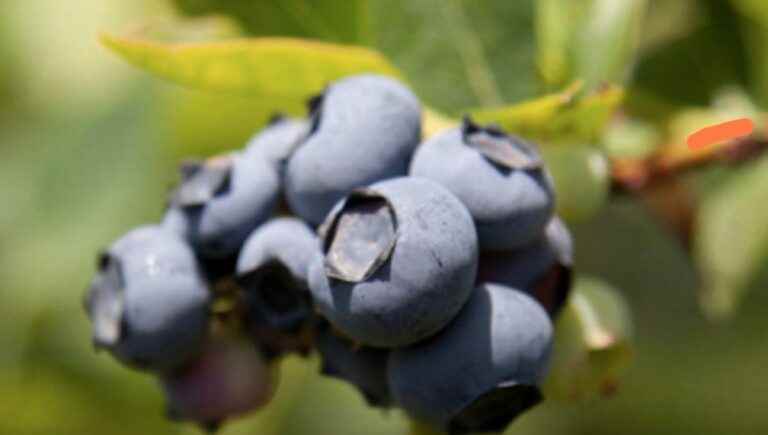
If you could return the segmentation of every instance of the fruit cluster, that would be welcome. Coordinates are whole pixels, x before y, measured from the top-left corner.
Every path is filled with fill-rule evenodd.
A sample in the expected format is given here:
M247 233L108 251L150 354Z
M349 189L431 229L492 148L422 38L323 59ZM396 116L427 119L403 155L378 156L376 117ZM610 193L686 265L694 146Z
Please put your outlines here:
M283 355L320 353L323 374L345 380L357 388L372 407L400 407L414 419L449 433L501 431L518 415L541 401L539 386L545 376L553 340L552 320L564 303L570 287L572 246L568 230L555 215L552 183L536 147L493 126L481 126L466 118L460 125L421 142L422 111L418 100L404 85L385 77L362 75L339 80L310 100L307 120L277 117L241 151L182 166L180 185L173 191L163 223L131 230L100 254L97 273L86 296L86 309L93 323L93 343L130 367L156 374L168 398L168 416L214 428L222 421L265 405L275 388L275 364Z

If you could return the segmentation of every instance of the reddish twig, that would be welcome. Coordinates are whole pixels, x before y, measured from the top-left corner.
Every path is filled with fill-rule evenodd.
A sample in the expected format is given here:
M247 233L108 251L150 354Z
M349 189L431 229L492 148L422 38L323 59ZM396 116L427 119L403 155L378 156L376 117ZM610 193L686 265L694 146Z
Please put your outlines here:
M663 147L661 152L648 158L639 160L613 160L611 165L612 175L612 191L616 194L629 194L637 196L654 216L658 218L677 238L686 250L690 251L696 214L697 204L696 197L682 181L680 176L696 169L718 164L738 164L750 161L768 149L768 140L764 138L750 137L732 141L726 144L695 151L676 146Z

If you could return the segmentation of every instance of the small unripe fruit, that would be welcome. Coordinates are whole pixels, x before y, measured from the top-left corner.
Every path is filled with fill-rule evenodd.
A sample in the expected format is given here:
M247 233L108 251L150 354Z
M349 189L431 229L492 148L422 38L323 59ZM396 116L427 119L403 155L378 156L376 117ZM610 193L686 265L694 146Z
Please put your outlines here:
M160 382L166 394L169 419L194 421L209 429L216 429L225 419L243 415L266 405L272 397L275 387L274 373L253 345L247 342L230 339L211 339L195 360L181 369L161 376Z

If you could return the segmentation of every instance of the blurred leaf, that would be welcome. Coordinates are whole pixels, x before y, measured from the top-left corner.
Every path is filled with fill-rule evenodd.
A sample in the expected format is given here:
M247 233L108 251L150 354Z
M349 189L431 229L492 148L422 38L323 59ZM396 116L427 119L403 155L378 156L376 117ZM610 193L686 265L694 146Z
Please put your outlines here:
M729 0L737 10L746 17L748 17L758 22L763 25L768 26L768 4L763 0Z
M619 83L624 82L629 76L629 72L635 61L639 43L641 26L647 5L647 0L543 0L537 2L536 27L539 71L542 79L549 88L560 87L574 80L584 80L589 89L605 81Z
M372 0L370 4L370 14L374 38L374 45L401 67L421 98L434 107L455 116L461 108L487 105L533 97L537 91L533 23L534 2L499 0L420 0Z
M610 187L610 177L608 161L598 148L578 144L570 146L556 146L542 147L542 152L548 168L554 179L557 213L569 221L584 221L595 215L607 201Z
M62 379L58 379L48 374L38 372L31 382L20 382L13 379L0 379L0 396L5 397L13 397L16 406L12 405L10 401L4 401L0 411L0 432L10 434L40 434L51 433L72 434L82 431L87 431L89 424L103 423L103 418L89 406L91 404L78 389L76 385L70 385Z
M677 0L671 2L667 0L647 0L648 5L642 25L638 50L640 55L677 39L683 38L692 32L700 24L701 16L700 0Z
M160 142L167 151L172 163L191 156L205 157L242 147L255 132L265 125L274 114L279 113L289 115L302 116L306 113L305 104L306 96L286 98L272 98L267 96L259 98L201 91L177 87L161 88L160 109L166 120L162 126L167 129L168 137Z
M428 138L438 133L443 130L457 126L459 122L456 120L445 116L427 107L423 107L422 131L422 135L424 138Z
M304 98L320 91L328 82L348 75L362 73L375 73L398 76L397 70L378 52L361 47L345 46L291 38L261 38L205 43L164 43L140 37L121 37L104 34L101 42L130 62L154 74L180 84L194 88L243 95Z
M615 122L609 124L608 128L604 131L602 142L603 149L610 158L629 159L641 159L649 156L655 152L661 141L661 133L651 124L639 119L624 118Z
M685 12L696 18L697 24L694 30L682 37L657 46L644 54L635 71L633 88L640 92L677 105L706 105L716 90L727 84L748 85L748 58L743 38L739 31L740 26L739 17L727 1L719 0L700 0L692 4L695 9Z
M357 388L350 384L331 377L320 375L319 361L316 357L310 360L302 359L301 363L311 375L305 377L299 385L294 401L286 406L286 414L278 433L284 435L326 434L331 435L389 435L394 434L398 435L407 433L408 419L402 411L393 409L386 412L368 405Z
M743 296L744 289L765 269L768 252L768 171L768 157L764 157L749 167L742 170L713 193L702 204L696 224L695 237L695 254L702 280L701 302L706 314L713 318L722 318L731 315Z
M479 122L496 122L509 131L529 139L550 143L596 142L609 119L621 103L624 93L620 87L607 85L589 93L581 93L582 86L578 83L561 92L518 104L499 108L474 110L470 113Z
M548 89L561 87L567 84L573 77L572 53L570 47L573 42L574 28L583 18L588 0L538 0L536 4L536 32L537 64L541 80Z
M434 428L432 425L414 420L410 420L407 435L443 435L444 433Z
M630 69L634 64L643 20L647 6L647 0L593 0L583 28L575 38L576 43L575 54L575 70L574 77L585 80L587 86L594 86L606 81L622 84L629 77Z
M750 77L753 89L757 94L763 106L768 106L768 56L765 47L768 42L768 3L762 0L730 0L734 7L741 15L743 24L740 29L745 40Z
M368 37L367 0L314 0L310 2L303 0L283 0L276 2L245 0L173 0L179 11L188 15L196 16L212 14L225 14L236 18L251 35L272 35L312 37L334 42L355 43L367 42Z
M160 86L160 111L163 121L159 127L166 130L166 136L160 142L173 163L192 156L208 156L240 147L277 112L288 114L303 114L306 96L298 96L277 98L266 96L259 98L228 93L204 91L174 86ZM172 23L159 23L143 27L142 32L147 37L158 41L180 43L221 41L242 35L241 30L228 18L211 16Z
M598 394L607 395L613 393L617 387L620 377L631 361L632 355L631 340L632 330L630 314L624 298L614 289L603 281L593 277L578 277L566 306L556 323L556 333L553 358L549 374L544 386L545 396L560 400L578 400Z
M144 25L138 30L137 36L152 41L168 43L196 43L218 41L242 37L243 32L236 22L225 16L207 16L183 21L159 21Z

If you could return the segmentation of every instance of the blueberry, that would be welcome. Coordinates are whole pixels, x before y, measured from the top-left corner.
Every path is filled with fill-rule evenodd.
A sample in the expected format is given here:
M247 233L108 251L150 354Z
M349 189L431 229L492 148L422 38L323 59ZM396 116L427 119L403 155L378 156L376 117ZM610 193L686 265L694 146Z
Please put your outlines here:
M476 223L481 250L508 250L520 247L534 240L541 232L551 217L554 207L554 196L552 183L544 168L537 149L533 146L516 137L508 135L494 127L479 127L466 118L460 127L446 131L423 143L414 155L410 170L411 175L429 178L445 186L465 204Z
M391 407L391 400L387 380L387 366L389 350L360 346L356 346L351 342L334 334L331 328L326 326L319 331L315 341L317 348L322 360L321 370L322 374L348 382L359 390L368 404L375 407Z
M114 243L99 259L98 272L86 296L86 309L93 323L93 341L97 349L107 349L122 362L140 369L164 370L179 364L197 351L207 329L209 308L209 291L198 269L193 252L185 242L175 235L156 226L148 226L132 230Z
M171 206L164 219L164 225L176 232L183 232L199 255L206 258L222 258L235 255L250 232L266 220L273 214L279 195L280 184L277 170L262 156L233 154L228 156L215 158L202 163L190 163L182 168L183 181L172 197Z
M295 149L304 139L309 131L309 123L305 120L275 115L266 127L255 135L248 143L244 152L246 156L256 155L257 156L261 155L270 163L276 167L282 167L286 162Z
M268 403L273 395L275 385L273 372L258 351L249 343L231 339L213 339L208 342L199 356L181 369L161 375L160 382L166 396L168 417L175 420L184 420L196 422L209 430L215 430L225 419L242 415L262 407Z
M553 217L540 237L526 246L513 251L503 252L487 252L480 255L477 283L492 282L524 290L536 298L553 315L559 312L566 300L570 290L572 278L572 241L569 231L560 218Z
M348 78L331 84L322 95L311 100L311 128L309 136L296 150L289 160L286 173L286 195L289 206L296 214L312 224L319 224L337 201L341 199L354 189L381 180L406 174L409 161L420 139L421 129L421 108L415 96L403 85L389 78L371 75L362 75Z
M173 233L185 239L189 233L189 222L190 222L185 213L180 207L169 207L166 211L162 219L160 226L165 230Z
M431 339L406 348L393 350L390 356L388 371L389 386L395 400L410 416L450 433L487 432L502 431L516 417L542 400L539 386L547 370L553 338L553 326L547 314L536 301L520 291L494 284L486 284L476 288L470 300L457 317L446 329Z
M312 309L307 280L307 275L310 262L320 251L317 239L312 230L297 218L277 218L267 223L253 232L246 241L240 253L236 268L237 280L246 292L247 322L253 336L267 352L274 355L293 350L306 354L309 350L307 339L307 327L311 325Z
M427 179L402 177L377 183L367 188L357 190L335 206L321 228L323 255L318 255L311 264L309 275L310 288L317 310L347 336L364 344L376 347L395 347L408 345L435 334L455 316L471 294L477 266L477 237L470 215L460 201L446 189Z

